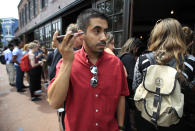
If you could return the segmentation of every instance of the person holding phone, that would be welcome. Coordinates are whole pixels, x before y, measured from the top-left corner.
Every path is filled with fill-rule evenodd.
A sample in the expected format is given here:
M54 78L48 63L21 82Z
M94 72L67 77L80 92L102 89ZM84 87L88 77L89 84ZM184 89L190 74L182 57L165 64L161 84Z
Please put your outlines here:
M129 95L128 87L123 65L117 57L105 52L104 50L106 43L107 36L106 35L108 27L108 17L101 13L95 9L87 9L80 14L77 19L77 23L80 30L85 33L81 35L75 34L70 40L69 38L72 32L68 32L60 44L57 39L58 33L56 31L53 37L53 42L55 42L58 49L62 56L62 59L58 63L56 72L56 76L52 80L48 88L48 101L51 107L56 109L60 107L65 101L65 110L66 110L64 122L65 122L65 130L68 131L120 131L125 130L124 126L125 96ZM83 47L79 50L74 53L73 48L74 40L78 37L83 41Z

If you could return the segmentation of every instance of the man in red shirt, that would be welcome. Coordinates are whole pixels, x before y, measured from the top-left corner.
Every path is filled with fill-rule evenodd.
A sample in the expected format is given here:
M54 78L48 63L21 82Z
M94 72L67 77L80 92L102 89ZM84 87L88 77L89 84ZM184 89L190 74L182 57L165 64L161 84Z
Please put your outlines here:
M119 59L115 56L104 52L106 37L106 32L108 28L108 20L106 16L96 10L92 9L87 9L78 16L77 23L79 27L85 34L80 35L76 34L70 39L71 32L68 33L60 44L57 40L58 32L54 33L53 40L55 42L57 47L62 55L62 59L58 62L55 78L52 80L48 89L48 99L50 106L56 109L60 107L65 101L65 107L66 111L65 118L65 130L68 131L120 131L124 130L125 96L129 95L128 87L123 66ZM80 37L83 41L83 47L79 50L74 53L73 48L73 44L76 37Z

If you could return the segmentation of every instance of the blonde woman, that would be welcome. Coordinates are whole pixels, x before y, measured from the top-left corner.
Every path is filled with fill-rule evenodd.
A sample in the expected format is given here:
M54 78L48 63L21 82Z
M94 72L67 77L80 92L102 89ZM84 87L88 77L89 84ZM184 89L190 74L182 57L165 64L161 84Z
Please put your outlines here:
M170 62L174 62L175 66L176 64L176 69L180 75L179 76L180 80L185 80L191 77L187 72L184 72L184 57L186 54L186 48L184 36L181 25L176 19L171 18L167 18L158 22L154 27L150 35L149 41L148 44L148 50L152 52L147 55L153 55L152 61L153 60L155 60L158 64L165 65L169 65L171 66ZM134 71L134 78L132 86L135 90L142 81L145 69L150 65L150 61L149 60L146 56L147 54L143 54L145 55L140 56L137 60ZM156 131L157 129L154 125L142 118L140 112L137 112L135 117L138 131ZM177 125L173 125L169 127L158 127L158 131L175 131L182 130L181 124L183 127L184 125L181 120Z
M38 61L38 60L35 55L35 53L38 49L39 48L37 44L33 42L32 41L29 45L30 52L29 53L29 57L31 68L29 72L30 80L30 88L31 100L34 101L40 100L41 99L37 97L39 96L34 94L34 93L36 90L39 85L40 87L41 77L41 76L39 72L40 64L42 67L43 62L42 61Z
M23 48L23 55L27 54L29 51L29 44L25 44Z

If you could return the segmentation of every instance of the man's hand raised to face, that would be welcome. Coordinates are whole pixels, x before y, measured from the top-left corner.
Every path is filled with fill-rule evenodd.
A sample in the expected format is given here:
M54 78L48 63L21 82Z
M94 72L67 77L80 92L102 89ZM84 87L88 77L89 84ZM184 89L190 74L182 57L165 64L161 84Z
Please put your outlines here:
M67 61L72 62L74 58L73 44L74 44L75 37L76 37L78 36L73 36L72 38L71 34L72 36L72 32L69 32L67 33L62 41L63 42L59 42L57 39L58 33L58 31L56 31L53 36L53 41L56 45L57 48L61 54L63 59L63 61Z

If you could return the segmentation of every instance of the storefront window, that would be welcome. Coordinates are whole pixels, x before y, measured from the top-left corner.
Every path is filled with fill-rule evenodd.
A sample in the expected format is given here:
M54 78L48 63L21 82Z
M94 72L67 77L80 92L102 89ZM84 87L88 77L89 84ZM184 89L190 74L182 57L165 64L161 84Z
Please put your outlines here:
M46 28L42 27L38 29L40 30L39 31L40 41L41 45L44 44L45 38L45 29Z
M48 49L50 47L51 35L51 23L50 23L46 25L45 26L45 44Z
M39 30L40 29L36 29L34 32L34 36L35 40L39 40L40 39Z
M57 20L52 21L52 37L53 35L57 29L61 35L61 19L57 19Z

